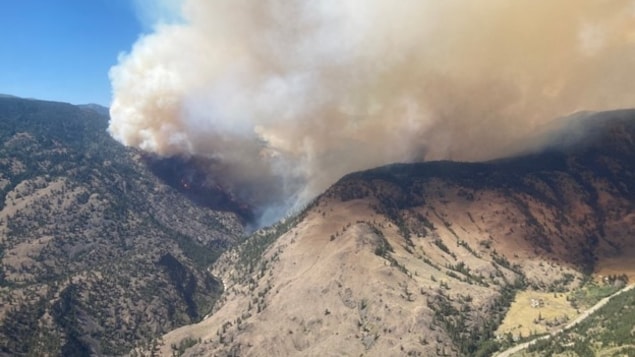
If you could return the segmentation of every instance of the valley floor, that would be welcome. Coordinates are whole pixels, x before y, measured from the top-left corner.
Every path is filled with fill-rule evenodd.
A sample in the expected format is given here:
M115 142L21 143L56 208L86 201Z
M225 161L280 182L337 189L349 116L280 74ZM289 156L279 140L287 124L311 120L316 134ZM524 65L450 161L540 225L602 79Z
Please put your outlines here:
M529 341L513 347L494 356L497 357L521 357L520 352L526 349L531 345L541 340L545 340L557 335L574 327L578 324L586 319L609 302L614 297L632 289L635 288L635 284L632 284L603 299L593 306L579 315L575 320L563 327L547 335L541 336Z

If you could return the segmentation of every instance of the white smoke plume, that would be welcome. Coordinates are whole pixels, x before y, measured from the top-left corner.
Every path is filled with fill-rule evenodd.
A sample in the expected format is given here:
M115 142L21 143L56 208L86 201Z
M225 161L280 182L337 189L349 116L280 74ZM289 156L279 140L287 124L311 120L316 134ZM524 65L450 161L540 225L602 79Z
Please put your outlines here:
M493 158L525 149L517 145L553 118L581 110L599 110L635 106L635 2L631 0L398 0L183 0L179 23L157 24L153 33L143 36L110 72L113 89L109 132L122 143L164 156L179 155L208 157L219 163L213 174L236 193L264 206L304 202L346 173L388 163L441 159L472 160Z

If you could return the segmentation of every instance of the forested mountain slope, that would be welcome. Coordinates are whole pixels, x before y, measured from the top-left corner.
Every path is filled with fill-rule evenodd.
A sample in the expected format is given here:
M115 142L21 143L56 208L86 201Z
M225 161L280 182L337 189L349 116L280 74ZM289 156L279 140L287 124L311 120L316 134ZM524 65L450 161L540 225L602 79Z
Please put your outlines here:
M139 153L125 148L111 138L106 131L108 117L92 106L81 106L0 96L0 250L2 254L0 269L0 355L122 355L135 345L149 343L158 335L183 324L196 322L207 313L222 289L220 282L209 275L206 268L222 251L236 242L243 231L240 219L234 213L215 211L195 204L154 176L147 168Z

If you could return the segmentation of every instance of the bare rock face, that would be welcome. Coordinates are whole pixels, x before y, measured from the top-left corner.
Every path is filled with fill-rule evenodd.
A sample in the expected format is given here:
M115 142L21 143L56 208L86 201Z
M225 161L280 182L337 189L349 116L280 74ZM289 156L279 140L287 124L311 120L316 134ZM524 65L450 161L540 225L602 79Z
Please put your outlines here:
M247 241L225 253L214 265L213 274L222 279L225 289L211 315L197 324L176 329L163 337L162 354L181 353L187 356L233 355L248 356L292 355L311 356L346 355L489 356L498 348L494 334L517 291L529 289L554 292L567 291L579 284L582 277L618 270L634 278L635 230L635 111L618 111L572 119L564 131L554 132L547 148L528 155L483 163L436 162L384 167L345 176L297 216L251 236Z
M139 153L126 149L110 138L106 131L107 116L91 107L78 107L67 104L2 97L0 101L0 250L2 254L0 269L0 355L122 355L136 345L150 343L156 336L182 325L198 321L207 313L222 290L222 284L205 270L222 251L236 243L243 230L240 219L232 211L214 211L196 204L153 175Z

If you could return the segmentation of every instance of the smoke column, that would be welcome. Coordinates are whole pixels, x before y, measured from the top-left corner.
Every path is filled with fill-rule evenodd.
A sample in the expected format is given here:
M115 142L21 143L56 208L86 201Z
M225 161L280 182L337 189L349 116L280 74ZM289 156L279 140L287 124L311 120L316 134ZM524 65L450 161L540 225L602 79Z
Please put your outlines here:
M600 110L635 106L635 2L631 0L443 0L184 0L181 7L181 23L157 24L153 32L141 37L128 54L122 54L110 73L113 90L109 131L121 143L165 156L204 156L216 163L210 170L217 181L274 217L293 205L303 203L348 172L390 163L438 159L481 160L526 150L527 139L554 118L580 110Z

